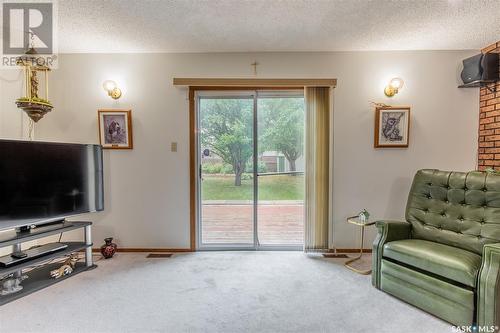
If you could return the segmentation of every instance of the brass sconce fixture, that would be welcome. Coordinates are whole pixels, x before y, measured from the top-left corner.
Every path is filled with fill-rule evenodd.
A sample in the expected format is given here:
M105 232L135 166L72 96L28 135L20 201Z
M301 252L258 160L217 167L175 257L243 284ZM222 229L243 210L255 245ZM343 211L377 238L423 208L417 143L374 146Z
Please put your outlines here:
M103 82L103 87L106 92L107 90L108 96L116 100L120 98L122 96L122 92L117 86L116 82L111 80L107 80Z
M384 92L387 97L392 97L397 94L404 84L404 81L400 78L392 78L387 86L385 87Z

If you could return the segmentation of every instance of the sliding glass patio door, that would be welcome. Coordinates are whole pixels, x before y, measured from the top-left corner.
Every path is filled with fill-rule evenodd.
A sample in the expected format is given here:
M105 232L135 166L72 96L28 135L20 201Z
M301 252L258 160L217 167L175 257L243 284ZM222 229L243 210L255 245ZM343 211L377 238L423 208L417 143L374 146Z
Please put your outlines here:
M220 93L216 95L209 94L198 96L198 119L199 187L199 199L198 248L254 248L255 244L254 172L253 163L254 141L254 96L250 94L237 95Z
M234 92L208 91L199 93L196 98L197 114L197 143L199 178L197 184L197 247L202 250L235 249L301 249L303 242L303 213L304 179L303 175L304 101L302 92L268 92L254 91Z
M304 98L302 93L292 92L264 92L258 95L257 104L258 148L257 154L258 158L258 199L257 203L258 231L257 235L260 247L296 247L301 248L303 244L304 230L304 129Z

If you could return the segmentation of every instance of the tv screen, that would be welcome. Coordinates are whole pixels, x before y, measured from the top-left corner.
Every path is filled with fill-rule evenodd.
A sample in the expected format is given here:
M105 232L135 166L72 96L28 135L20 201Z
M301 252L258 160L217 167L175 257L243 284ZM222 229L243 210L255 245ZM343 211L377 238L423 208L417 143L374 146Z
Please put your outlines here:
M104 210L103 188L102 149L101 145L55 143L24 141L0 140L0 229L5 229L56 221L74 215L91 212Z

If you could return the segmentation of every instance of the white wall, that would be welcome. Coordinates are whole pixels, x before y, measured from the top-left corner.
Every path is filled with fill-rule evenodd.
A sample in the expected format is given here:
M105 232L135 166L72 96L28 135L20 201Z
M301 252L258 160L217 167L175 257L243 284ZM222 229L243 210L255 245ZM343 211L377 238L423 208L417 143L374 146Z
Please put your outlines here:
M334 194L335 240L338 247L351 248L356 246L357 230L345 222L346 217L366 207L375 217L400 218L404 215L406 198L413 174L418 168L436 168L452 170L470 170L475 168L477 144L478 112L478 89L457 89L461 60L475 53L471 51L430 51L426 52L348 52L326 53L194 54L84 54L59 55L59 67L51 76L51 98L56 108L36 125L36 139L43 140L98 143L97 108L129 108L133 110L134 149L130 151L105 151L105 169L106 211L87 217L95 221L94 234L96 245L105 237L112 235L121 247L187 248L189 244L189 163L188 102L186 89L172 86L172 77L253 77L251 63L257 60L259 77L282 78L291 77L338 78L338 85L334 93ZM374 111L368 101L411 106L412 118L409 149L373 149ZM0 137L23 138L23 120L12 102L20 93L20 81L11 82L1 79ZM401 76L405 81L405 87L391 100L383 95L383 87L392 76ZM110 100L100 85L107 79L114 79L125 92L119 101ZM172 140L178 142L178 153L169 152ZM3 70L0 77L12 79L15 74ZM370 239L376 231L371 230Z

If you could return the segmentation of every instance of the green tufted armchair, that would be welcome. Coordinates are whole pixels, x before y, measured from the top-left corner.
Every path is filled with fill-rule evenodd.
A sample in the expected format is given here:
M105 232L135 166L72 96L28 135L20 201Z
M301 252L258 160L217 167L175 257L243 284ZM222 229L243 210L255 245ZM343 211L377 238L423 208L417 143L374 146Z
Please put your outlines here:
M433 314L457 326L467 326L475 324L488 327L500 326L500 175L477 171L468 173L439 171L440 170L419 170L414 178L407 202L405 222L393 221L377 221L378 234L373 245L373 268L372 283L375 287Z

